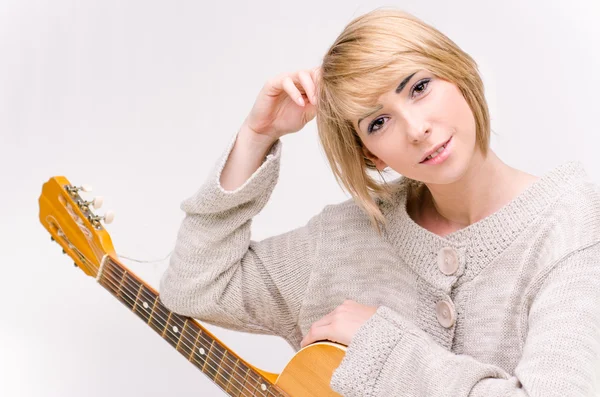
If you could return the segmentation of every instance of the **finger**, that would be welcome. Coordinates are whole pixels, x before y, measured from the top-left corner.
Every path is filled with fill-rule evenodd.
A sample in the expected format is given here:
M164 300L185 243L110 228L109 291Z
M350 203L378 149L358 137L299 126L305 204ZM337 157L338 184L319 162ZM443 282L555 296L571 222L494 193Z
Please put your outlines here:
M297 103L301 106L305 105L301 92L299 91L291 77L289 75L283 78L282 85L286 93Z
M334 313L330 313L325 316L317 321L313 323L311 327L318 327L330 324L332 323L332 314Z
M333 318L332 315L334 313L330 313L312 324L308 332L304 337L302 341L304 345L312 342L310 341L315 341L314 336L315 330L325 327L331 326Z
M332 329L329 324L317 327L311 327L309 332L304 338L301 343L301 346L305 346L320 340L325 340L333 338L332 331L331 333Z
M340 322L343 318L341 317L347 315L344 313L348 312L347 308L342 305L339 305L333 310L317 321L312 324L312 326L321 326L333 323L336 319Z
M311 72L311 76L316 85L317 81L318 82L321 77L321 66L317 66L317 67L312 68L310 74Z
M314 83L311 77L307 71L298 71L298 78L310 102L315 105L316 101L315 92L316 91Z
M297 102L296 98L302 95L294 81L298 79L289 73L283 73L269 79L263 87L263 89L267 95L272 96L277 96L284 92L289 96L296 102ZM291 80L293 84L289 84L289 80Z
M321 70L322 72L321 66L319 66L312 69L311 70L311 77L315 86L315 90L317 93L319 83L321 80Z

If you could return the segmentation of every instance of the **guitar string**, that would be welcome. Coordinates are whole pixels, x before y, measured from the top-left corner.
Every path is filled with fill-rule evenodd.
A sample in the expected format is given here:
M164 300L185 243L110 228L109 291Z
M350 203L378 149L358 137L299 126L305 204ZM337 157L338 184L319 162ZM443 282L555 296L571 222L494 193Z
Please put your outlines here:
M191 342L191 340L186 337L182 332L181 337L177 336L176 335L171 329L166 327L167 323L168 324L168 320L165 324L165 330L171 334L173 336L179 338L180 341L182 336L187 342ZM106 267L104 272L105 276L104 278L112 284L113 286L118 288L117 280L109 275L107 276L106 275ZM222 367L223 366L219 364L208 354L207 353L206 360L206 361L210 360L213 363L218 367ZM127 290L127 293L126 291L128 297L136 302L137 302L137 298L135 298L134 299L132 294L131 293L132 291L127 287L126 286ZM166 319L161 315L165 315L168 314L163 312L161 307L159 305L158 309L159 308L161 313L153 312L159 314L160 319L164 321ZM198 336L201 337L206 344L208 341L204 336L203 331L199 331L203 333ZM193 345L190 349L190 345L184 342L184 345L193 352L194 352ZM241 390L230 381L229 382L235 389L236 387L236 391L241 392ZM272 396L275 396L272 391L269 387L266 391L267 392ZM154 314L149 312L142 306L137 305L139 306L137 307L143 308L146 313L151 315L152 316ZM245 386L240 384L242 388L249 392L253 392ZM264 392L264 391L256 386L253 386L256 392L257 391ZM211 368L212 369L217 371L218 374L218 368L213 367L209 362L208 364ZM226 364L224 365L227 365L228 369L232 369L231 365ZM216 379L217 375L215 373L215 383L219 386L220 386L216 381ZM127 281L125 281L129 287L131 284ZM195 359L193 360L197 363L195 364L201 364ZM160 296L156 295L156 300L158 300ZM234 378L238 384L239 383L240 383L235 377ZM224 362L223 358L220 362ZM106 277L110 277L111 279L110 280ZM249 371L252 368L248 368ZM229 392L226 389L225 392ZM123 270L125 274L125 272L127 271ZM246 376L244 379L248 378ZM279 393L280 393L278 389L277 391ZM121 285L124 283L120 283ZM236 365L235 362L234 365ZM225 352L224 355L225 357ZM261 378L262 380L262 375ZM136 296L137 297L137 293Z
M88 241L90 245L91 248L95 251L97 259L98 259L104 255L98 255L102 253L102 251L93 241ZM218 368L216 368L210 364L210 360L211 361L220 368L220 364L219 364L213 359L208 355L206 361L211 369L216 370L215 379L218 372ZM87 262L96 269L96 274L98 274L99 270L98 266L97 266L92 262L90 262L86 257ZM67 241L72 249L76 250L81 256L85 258L85 256L74 246L68 242L67 238ZM123 279L125 275L125 273L133 274L124 269L119 267L117 262L117 268L123 271ZM106 279L114 285L112 286L117 286L122 283L122 279L118 285L116 279L112 279L116 281L115 282L111 282L113 281ZM58 227L58 228L62 233L63 237L66 236L62 230L62 228ZM205 343L208 342L202 333L202 338ZM246 386L242 385L243 388L250 392L253 390L249 390ZM233 385L236 389L236 391L240 392L240 389L234 385ZM160 299L158 295L157 295L155 299L155 302ZM258 390L258 386L252 386L255 390L256 391ZM160 310L163 315L165 314L160 306L159 305ZM224 388L221 386L215 381L215 385L216 384L222 389ZM269 395L273 395L270 389L268 389ZM190 346L187 344L184 345L190 350ZM165 321L164 320L164 316L160 316L161 320ZM173 335L175 334L170 330L169 329L170 334ZM186 336L186 341L191 342ZM193 347L192 345L191 351L194 352ZM263 377L259 375L261 379L263 381ZM244 378L245 381L247 377L247 374ZM131 295L127 295L131 298L133 296ZM195 360L197 365L198 364L200 363ZM131 292L130 288L127 292ZM165 332L166 330L166 323L165 325ZM232 367L228 365L229 369ZM225 390L223 390L227 393L229 392ZM111 263L112 265L112 261L108 261ZM150 313L151 317L153 313ZM263 392L262 388L260 391ZM136 293L136 298L137 296L137 291ZM137 299L134 300L137 302ZM202 370L201 368L201 372L203 372ZM223 359L220 360L223 361ZM115 265L114 263L113 266ZM168 325L168 320L167 323Z
M218 364L215 360L211 358L211 356L207 354L207 358L206 361L210 360L211 361L217 365L217 367L222 367L222 365ZM168 325L168 319L165 325L165 331L170 333L170 335L175 336L175 335L174 331L173 333L170 328L166 328L167 323ZM191 346L184 342L183 344L189 349L194 353L194 349L189 347ZM165 319L164 317L160 315L161 313L155 312L159 316L155 316L164 321ZM132 295L128 293L132 291L129 289L126 286L128 292L127 292L126 292L129 298L132 299ZM117 281L113 278L112 280L107 280L112 283L113 286L117 286L116 282L111 281L113 280ZM181 335L186 341L191 342L183 333ZM205 335L201 334L204 342L206 343L209 341L203 336ZM214 370L217 369L208 362L209 367ZM239 389L235 385L230 382L234 388L235 387L239 392ZM273 395L270 389L268 389L269 395ZM246 387L242 385L242 387L246 389L247 391L251 391ZM228 365L225 363L229 369L233 368L229 365ZM159 308L163 314L167 314L163 312L162 311L162 307L161 309L159 305ZM199 364L198 360L193 360L198 364ZM224 360L224 359L220 360L223 364ZM257 390L259 389L255 386L253 387ZM143 309L148 313L149 313L145 308ZM216 374L215 376L215 384L216 382ZM153 312L149 314L152 316ZM158 299L158 296L156 296L156 299ZM126 283L129 285L129 282ZM134 300L137 302L137 299ZM181 340L181 337L178 338ZM220 386L218 383L216 384ZM261 391L263 391L262 388ZM214 340L213 343L215 342ZM218 374L218 369L217 372Z
M112 286L117 286L122 285L122 282L125 276L125 273L132 274L125 269L121 268L118 263L114 263L111 259L110 263L115 267L123 272L122 280L117 285L117 280L113 278L114 282L113 281L106 279L114 285ZM211 361L220 368L220 364L219 364L207 354L207 358L206 361L211 369L216 370L215 379L218 372L218 368L216 368L210 364L210 360ZM98 254L102 254L102 250L97 246L95 242L91 241L88 241L91 247L96 253L97 259L99 259ZM167 312L166 314L160 306L159 307L160 311L159 316L161 320L165 320L164 316L160 316L160 314L169 316ZM270 384L270 382L266 381L263 377L254 371L255 374L259 376L262 383ZM99 271L98 265L97 267L93 262L88 261L88 263L92 265L95 269L97 275ZM203 330L202 333L202 339L206 344L208 341L204 336ZM69 244L74 249L79 252L82 257L85 257L77 248ZM193 352L194 352L193 347L190 349L190 346L184 342L184 345ZM272 389L267 389L269 395L273 395ZM155 299L155 303L157 300L162 304L159 300L159 295L157 295ZM248 391L252 391L247 388L246 386L242 385L242 387ZM251 386L257 391L258 391L258 386ZM168 332L174 336L174 334L169 328ZM133 294L128 294L128 298L132 298ZM216 384L222 389L224 388L215 381ZM241 391L234 384L233 386L238 390L235 391ZM185 339L187 342L191 342L186 336ZM165 332L167 331L166 326L168 323L168 318L165 327ZM128 292L132 292L128 287L127 289ZM247 373L243 380L246 381ZM229 369L233 368L229 365L227 365ZM137 298L137 292L133 291L136 296ZM150 314L152 317L154 309ZM194 360L198 365L199 361ZM221 362L225 361L222 357ZM259 391L263 392L262 387ZM234 367L238 364L235 362ZM64 231L62 236L65 236ZM128 281L127 280L127 284L130 285ZM227 393L229 391L223 390ZM58 228L62 231L62 228ZM224 352L224 358L226 355ZM137 302L137 299L134 300ZM156 307L156 304L153 306ZM214 343L215 341L211 342ZM250 370L250 368L247 369ZM102 256L104 255L99 255ZM203 373L202 369L201 370ZM265 393L260 393L263 394Z
M218 368L216 368L209 363L208 360L212 361L217 367L221 367L222 368L223 366L219 364L207 354L207 358L206 361L207 361L210 368L217 371L218 374ZM112 280L108 280L113 286L117 287L116 280L116 279L113 278ZM171 331L171 329L166 328L166 324L165 326L165 331L169 331L170 335L175 336L175 333ZM183 344L189 349L194 353L194 349L184 342ZM159 316L155 316L160 318L159 319L164 321L164 317L160 316L160 314L161 313L156 312L154 313L159 314ZM190 338L189 340L182 332L181 336L185 338L186 341L191 342ZM231 385L236 388L236 391L240 391L238 387L236 386L230 381ZM201 334L204 342L206 343L209 341ZM241 386L249 392L253 390L250 390L246 387L242 385ZM144 311L152 316L153 313L149 313L144 307ZM128 297L132 300L132 295L128 293L127 292ZM215 373L215 380L214 380L216 384L223 387L216 382L216 377L217 375ZM271 390L267 389L270 395L273 395ZM255 388L255 392L259 390L256 386L252 386ZM229 369L233 368L229 365L228 365L225 363ZM199 363L198 361L194 359L194 360L198 365ZM224 359L220 360L223 364L224 360ZM261 393L262 392L264 390L260 389ZM128 289L129 293L130 292L132 291ZM238 365L235 362L234 365ZM248 368L249 371L252 368ZM237 379L234 378L237 382L238 383ZM248 378L246 376L244 379ZM115 280L115 282L111 281ZM158 299L158 295L156 298ZM163 314L167 314L165 313L163 312ZM232 361L230 360L230 362L234 362Z
M210 364L209 359L213 363L219 367L220 367L220 364L219 364L207 354L207 357L205 363L207 362L210 368L214 370L216 370L215 377L216 379L218 372L218 368L216 368ZM88 243L90 243L91 248L96 251L97 260L101 258L97 255L102 252L93 241L88 241ZM80 256L85 258L85 257L76 247L71 244L70 243L67 238L67 242L70 247L78 252L79 252ZM117 280L113 278L110 278L113 280L106 279L114 286L122 285L122 281L118 284L117 285ZM98 266L97 266L92 262L90 262L86 257L86 260L89 264L95 268L96 272L100 271L99 270ZM123 271L123 280L124 278L126 273L133 274L124 269L119 267L117 262L117 264L116 264L119 269ZM266 381L264 382L273 386L275 385L265 380L260 374L257 374L254 370L254 373L260 377L260 379ZM214 381L217 386L218 386L227 393L228 393L228 387L225 389L215 381ZM60 226L58 226L58 230L62 232L62 236L66 238L66 235ZM231 381L228 382L235 388L237 392L241 392L239 388L231 383ZM273 396L273 394L272 389L268 389L265 391L267 391L269 395ZM168 314L164 312L160 306L159 307L160 311L162 315L167 315L168 317ZM249 392L253 391L249 389L246 386L242 385L242 388ZM276 391L282 396L288 395L286 394L277 389ZM208 341L204 336L203 330L202 332L202 338L204 342L208 342ZM188 344L184 343L187 348L189 349L193 352L194 352L193 347L190 349L190 346ZM168 332L173 336L175 335L169 328ZM259 391L258 387L256 386L251 386L256 390L254 391ZM155 302L160 299L158 294L155 299ZM185 339L187 342L191 342L186 336ZM128 294L128 298L132 298L132 294ZM160 316L161 320L165 320L164 316ZM136 299L133 300L137 303L137 291L136 293ZM232 368L231 366L226 364L229 369L233 369ZM245 377L244 376L244 381L246 381L247 377L247 373ZM165 332L166 330L166 326L168 323L168 319L165 325ZM126 291L131 292L131 291L128 287ZM194 360L198 365L200 363L194 359ZM222 357L221 362L225 361ZM150 316L154 314L149 312ZM259 392L263 392L262 388ZM234 365L234 366L237 365L237 361ZM128 281L127 280L127 284L130 285ZM224 356L226 356L226 352L225 351ZM236 378L237 383L239 383L239 380L238 382ZM179 339L181 342L181 337ZM114 280L115 282L111 281ZM184 336L183 333L182 336ZM247 369L250 370L250 368ZM201 372L203 372L202 369ZM102 256L104 255L99 255ZM175 314L177 313L172 313Z

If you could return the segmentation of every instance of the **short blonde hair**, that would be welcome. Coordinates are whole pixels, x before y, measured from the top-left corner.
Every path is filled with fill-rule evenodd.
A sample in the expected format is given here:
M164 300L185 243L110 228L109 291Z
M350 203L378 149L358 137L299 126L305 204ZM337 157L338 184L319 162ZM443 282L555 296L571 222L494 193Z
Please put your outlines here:
M473 113L476 125L476 140L485 156L489 147L490 131L489 111L484 95L484 87L475 61L444 34L405 11L387 7L376 9L356 18L349 23L328 50L323 59L318 85L317 126L320 140L338 184L347 190L368 215L372 225L381 234L380 224L387 224L375 199L389 199L392 193L389 185L380 183L368 175L368 170L376 170L375 164L364 155L362 142L354 127L353 121L376 109L375 104L381 95L395 88L400 78L420 69L424 69L439 77L455 84L460 90Z

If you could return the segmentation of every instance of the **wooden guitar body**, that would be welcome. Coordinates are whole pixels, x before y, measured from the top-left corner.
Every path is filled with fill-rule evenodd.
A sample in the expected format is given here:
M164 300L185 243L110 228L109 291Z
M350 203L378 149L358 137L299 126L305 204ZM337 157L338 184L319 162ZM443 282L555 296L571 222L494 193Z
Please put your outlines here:
M294 397L312 397L314 396L325 397L341 396L330 389L329 384L333 373L340 363L345 354L346 348L344 345L325 341L311 344L298 351L285 367L283 371L279 375L267 374L266 375L275 377L274 383L289 396Z

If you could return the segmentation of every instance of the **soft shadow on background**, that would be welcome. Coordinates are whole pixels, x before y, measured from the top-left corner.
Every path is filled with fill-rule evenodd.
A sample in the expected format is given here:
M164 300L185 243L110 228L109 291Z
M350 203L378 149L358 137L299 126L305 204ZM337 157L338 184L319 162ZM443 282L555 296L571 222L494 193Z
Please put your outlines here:
M564 161L579 159L596 182L600 182L599 136L600 4L596 0L550 1L406 1L393 3L336 1L203 3L190 1L5 0L0 3L0 157L2 180L0 242L2 314L0 318L0 396L221 396L220 390L92 279L83 274L50 238L38 219L38 199L42 185L50 176L63 175L75 184L92 183L95 195L105 195L105 207L116 212L115 222L107 227L118 254L145 260L163 259L172 249L183 213L178 204L196 191L247 114L266 79L278 73L317 66L324 53L348 21L379 6L398 6L438 28L476 59L482 72L492 119L492 147L508 164L539 176ZM349 198L336 183L320 148L314 120L301 131L284 137L280 180L266 208L253 220L253 239L258 240L300 226L325 205ZM244 358L266 370L279 373L294 353L281 338L241 333L205 325ZM122 261L155 288L168 260L145 264Z

